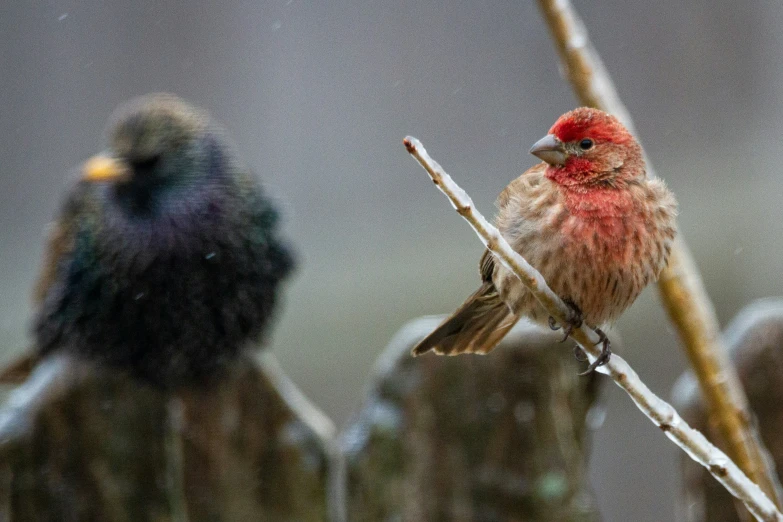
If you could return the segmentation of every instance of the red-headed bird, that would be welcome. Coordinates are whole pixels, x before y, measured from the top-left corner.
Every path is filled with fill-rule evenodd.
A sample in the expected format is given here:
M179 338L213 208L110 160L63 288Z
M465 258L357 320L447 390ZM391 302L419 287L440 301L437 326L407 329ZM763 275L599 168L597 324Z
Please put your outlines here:
M498 197L496 225L509 244L543 275L549 285L574 311L566 332L584 322L599 331L603 344L602 356L591 364L588 371L607 361L610 353L608 341L599 326L615 321L649 283L656 279L666 264L676 231L675 222L677 205L673 195L661 180L647 178L641 146L614 116L593 108L578 108L560 117L546 135L529 150L543 161L512 181ZM480 260L481 287L452 315L413 349L414 356L433 350L438 354L489 353L523 315L554 328L549 314L513 273L506 268L487 250Z

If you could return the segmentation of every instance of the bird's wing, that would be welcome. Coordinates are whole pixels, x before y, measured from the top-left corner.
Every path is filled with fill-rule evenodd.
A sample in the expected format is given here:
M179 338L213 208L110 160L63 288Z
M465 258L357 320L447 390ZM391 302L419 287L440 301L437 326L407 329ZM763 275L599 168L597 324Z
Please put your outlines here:
M39 307L55 280L61 263L73 250L79 221L85 213L89 213L95 210L93 206L94 202L91 197L91 184L78 181L69 191L62 205L56 220L48 225L43 260L33 293L33 304Z
M491 283L493 274L495 267L495 260L494 256L490 250L486 249L481 258L479 263L480 275L483 282Z
M524 194L530 192L534 189L537 189L544 176L547 167L547 163L540 163L530 168L517 178L510 182L497 198L496 206L501 209L508 205L513 194Z
M61 259L73 249L74 241L74 237L73 228L65 224L61 220L49 224L42 264L34 288L32 297L34 305L40 305L44 299L49 289L56 278L58 267Z

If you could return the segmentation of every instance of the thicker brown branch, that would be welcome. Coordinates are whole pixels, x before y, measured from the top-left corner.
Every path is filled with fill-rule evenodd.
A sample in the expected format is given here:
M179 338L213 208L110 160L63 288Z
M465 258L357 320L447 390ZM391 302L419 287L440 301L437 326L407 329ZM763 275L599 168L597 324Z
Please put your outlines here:
M725 346L721 340L717 318L698 271L685 242L681 237L674 244L668 266L661 275L658 285L665 307L681 338L698 380L710 414L727 446L727 452L743 471L766 492L780 509L783 495L773 464L750 422L750 409L734 368L729 362ZM630 115L620 99L609 75L590 41L584 25L569 0L538 0L545 19L551 31L568 80L581 103L615 114L633 133L633 124ZM655 175L648 159L648 174Z

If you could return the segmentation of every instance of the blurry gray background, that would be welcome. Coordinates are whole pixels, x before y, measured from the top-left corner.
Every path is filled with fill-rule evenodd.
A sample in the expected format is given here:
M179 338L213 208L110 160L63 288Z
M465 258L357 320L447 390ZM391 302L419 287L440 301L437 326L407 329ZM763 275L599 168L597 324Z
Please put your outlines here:
M105 2L73 1L5 2L0 8L0 333L1 361L25 345L30 312L28 295L41 253L43 228L56 209L69 170L103 146L102 132L107 115L121 100L151 91L173 91L206 108L231 131L241 155L285 205L286 231L298 248L302 265L290 286L272 344L283 366L303 391L341 427L360 402L373 362L396 330L416 315L451 312L476 286L481 243L401 146L405 134L415 135L474 198L479 209L491 216L496 195L513 178L536 162L526 151L575 100L560 76L554 48L534 2L280 1ZM753 298L782 294L783 178L779 170L783 129L783 10L778 2L665 2L592 0L576 3L631 112L651 159L680 199L680 227L693 250L723 324ZM592 478L607 521L672 521L679 480L676 448L636 410L620 389L606 386L606 421L593 437ZM653 389L665 396L686 364L652 288L618 322L627 346L625 355Z

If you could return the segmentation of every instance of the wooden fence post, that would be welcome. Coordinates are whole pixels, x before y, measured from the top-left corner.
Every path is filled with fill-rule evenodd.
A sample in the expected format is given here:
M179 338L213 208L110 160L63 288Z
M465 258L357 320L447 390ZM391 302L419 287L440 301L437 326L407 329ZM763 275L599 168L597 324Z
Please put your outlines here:
M752 410L757 418L747 420L758 424L758 431L776 464L778 470L783 469L783 375L783 299L765 299L753 303L744 308L725 330L724 337ZM701 467L683 454L681 463L684 480L683 496L679 508L679 519L688 522L736 522L742 520L734 508L733 498ZM690 371L683 374L673 388L673 399L686 421L696 428L717 439L715 427L708 425L704 405L695 379ZM747 511L741 507L742 516L748 516ZM724 445L718 440L719 447Z
M581 368L567 345L557 343L558 334L522 321L490 356L439 357L432 354L413 359L409 350L443 318L422 318L405 326L383 353L364 406L341 438L346 462L348 519L352 521L498 521L595 521L600 519L587 480L586 416L596 396L600 376L578 377Z
M41 363L26 383L12 393L0 415L0 520L16 522L37 521L245 521L320 522L334 518L330 482L337 458L331 423L308 403L280 371L271 353L255 357L249 354L235 362L223 377L207 387L194 387L168 392L142 384L122 373L62 355L51 356Z

